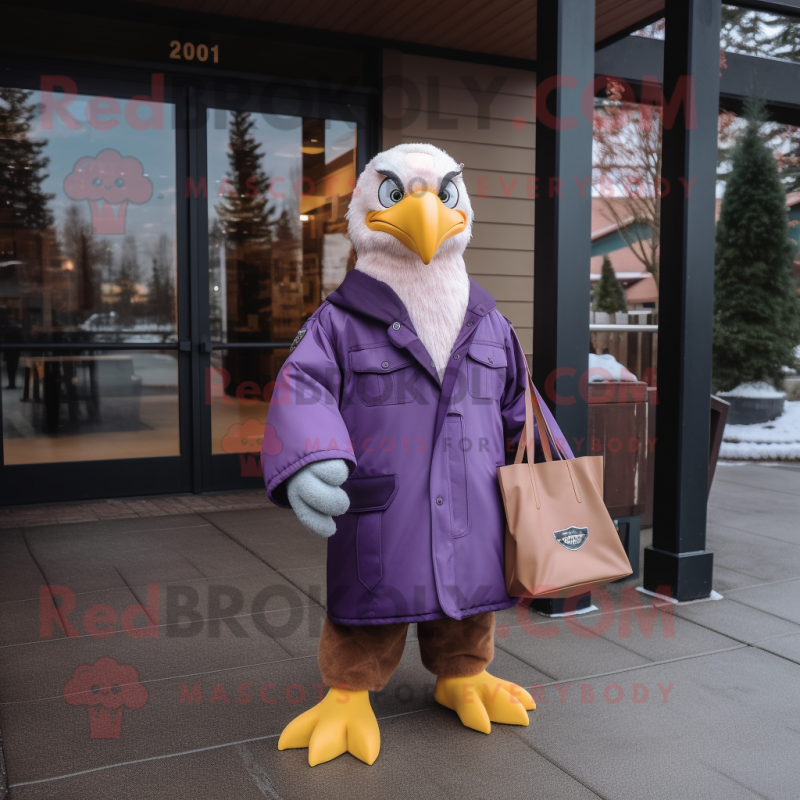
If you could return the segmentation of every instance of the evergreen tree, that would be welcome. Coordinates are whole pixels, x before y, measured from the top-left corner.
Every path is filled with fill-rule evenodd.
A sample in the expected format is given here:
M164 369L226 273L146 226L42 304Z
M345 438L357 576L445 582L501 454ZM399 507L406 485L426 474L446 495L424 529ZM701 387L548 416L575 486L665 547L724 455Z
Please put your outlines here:
M261 146L254 134L255 123L250 112L232 112L229 133L229 169L225 184L221 189L224 198L217 204L216 209L229 242L243 241L254 242L266 242L270 240L274 223L268 195L270 179L263 170Z
M0 209L11 214L9 221L29 230L43 230L52 225L53 219L47 203L55 196L44 192L41 185L48 175L45 171L50 159L42 154L47 142L32 140L29 136L37 110L36 102L29 102L33 92L11 88L0 88Z
M168 327L166 331L162 331L163 340L166 341L174 331L175 315L175 274L170 249L170 242L166 234L161 234L157 245L151 255L152 269L148 289L148 302L150 315L159 326Z
M713 379L716 390L730 390L742 383L761 381L781 382L783 367L794 365L794 349L800 342L800 306L791 273L791 263L796 247L789 239L784 189L779 178L776 162L760 133L765 120L763 103L750 100L745 105L746 123L732 157L732 169L728 179L716 232L716 255L713 354Z
M800 61L800 31L794 19L780 14L728 5L722 5L720 45L726 51L779 58L785 60Z
M77 272L79 289L78 307L85 311L94 311L98 301L98 279L96 265L99 258L99 249L92 230L92 223L82 212L81 206L71 203L66 210L61 237L64 254L73 261L74 267Z
M132 235L127 235L123 238L120 265L115 281L119 288L119 294L118 311L122 325L131 325L134 321L134 310L133 305L138 292L138 285L141 281L141 271L138 259L138 251L136 237Z
M594 291L592 306L593 310L610 314L627 311L627 301L624 289L618 281L609 257L604 255L602 263L601 276L597 286Z

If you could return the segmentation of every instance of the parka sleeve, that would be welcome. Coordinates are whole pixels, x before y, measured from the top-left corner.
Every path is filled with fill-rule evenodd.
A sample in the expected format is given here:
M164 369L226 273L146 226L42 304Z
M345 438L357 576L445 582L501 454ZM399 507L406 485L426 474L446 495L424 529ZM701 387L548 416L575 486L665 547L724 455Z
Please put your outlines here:
M339 410L342 379L342 373L334 346L322 320L324 307L306 323L306 332L279 372L270 402L261 454L261 465L268 496L278 506L289 507L285 482L302 467L311 462L329 459L345 459L352 474L356 461L348 430Z

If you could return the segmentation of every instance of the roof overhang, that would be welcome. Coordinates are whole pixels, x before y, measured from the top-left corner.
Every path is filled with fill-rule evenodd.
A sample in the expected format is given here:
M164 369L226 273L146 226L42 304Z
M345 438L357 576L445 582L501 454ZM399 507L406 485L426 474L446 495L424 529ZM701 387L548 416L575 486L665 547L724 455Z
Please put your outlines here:
M223 16L365 37L380 40L385 44L393 42L529 61L536 61L537 0L495 0L483 3L466 3L462 0L440 0L436 4L390 0L309 0L291 3L257 2L250 0L135 0L140 3L199 14ZM596 0L595 42L603 46L663 15L665 0Z

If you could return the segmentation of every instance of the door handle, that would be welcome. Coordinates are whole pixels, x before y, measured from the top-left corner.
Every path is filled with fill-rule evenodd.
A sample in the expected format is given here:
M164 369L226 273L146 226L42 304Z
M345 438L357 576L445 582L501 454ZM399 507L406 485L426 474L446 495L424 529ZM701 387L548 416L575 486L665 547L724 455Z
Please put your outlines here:
M202 340L199 346L199 350L201 354L210 354L213 350L213 345L208 340Z
M179 343L179 350L182 352L191 352L191 340L181 340Z

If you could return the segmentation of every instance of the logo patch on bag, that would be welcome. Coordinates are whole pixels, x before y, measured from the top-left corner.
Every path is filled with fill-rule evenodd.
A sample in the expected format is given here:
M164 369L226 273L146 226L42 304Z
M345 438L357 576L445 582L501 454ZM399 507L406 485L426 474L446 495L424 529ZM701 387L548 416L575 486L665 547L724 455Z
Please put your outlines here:
M305 323L297 333L292 342L290 348L290 353L294 351L301 341L305 335L307 331L307 327Z
M584 527L580 528L572 526L568 528L554 532L554 536L557 542L567 549L573 551L579 549L587 541L589 533L588 528Z

